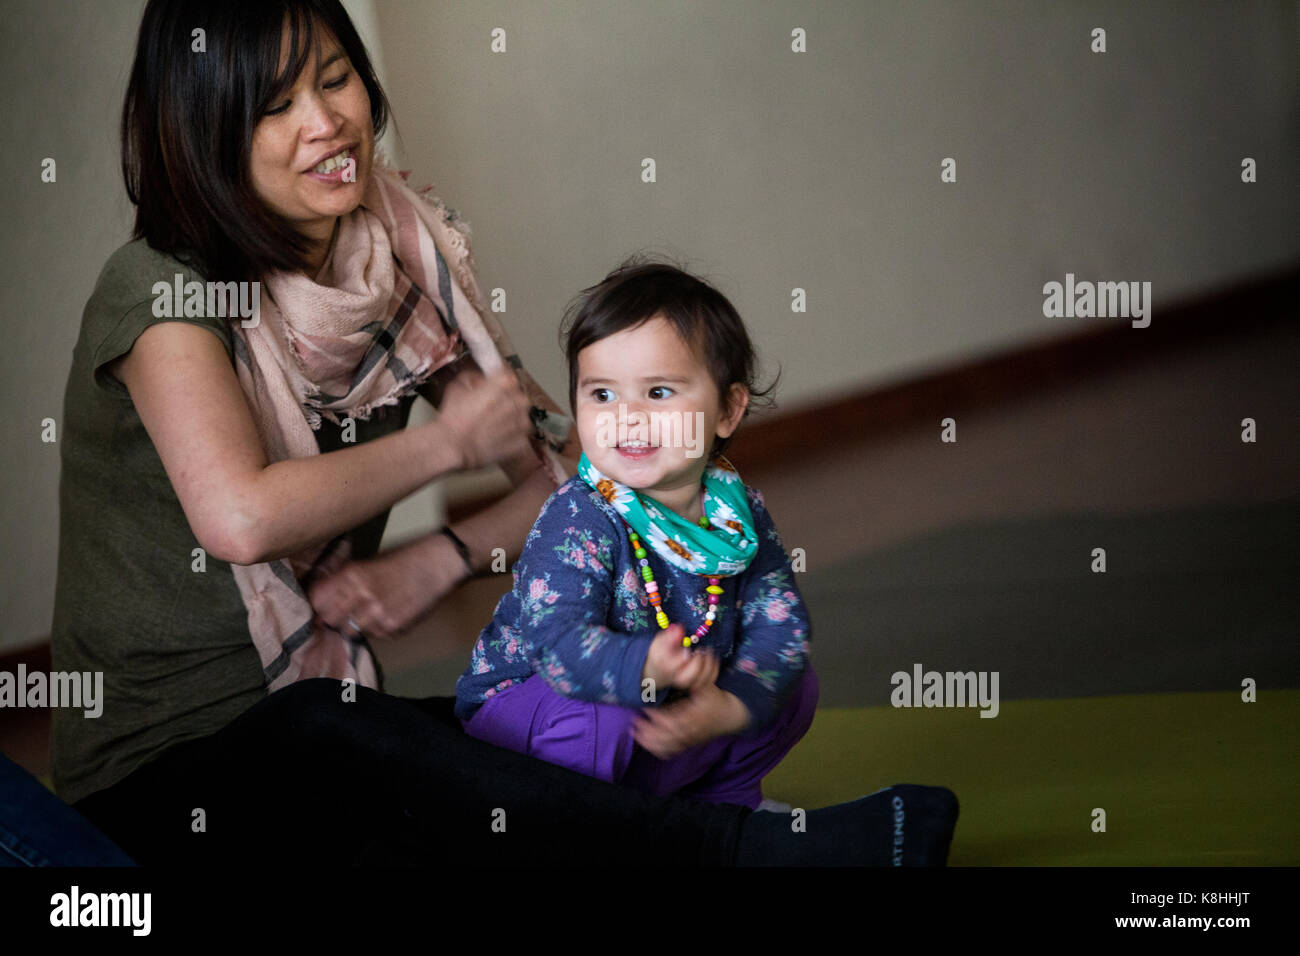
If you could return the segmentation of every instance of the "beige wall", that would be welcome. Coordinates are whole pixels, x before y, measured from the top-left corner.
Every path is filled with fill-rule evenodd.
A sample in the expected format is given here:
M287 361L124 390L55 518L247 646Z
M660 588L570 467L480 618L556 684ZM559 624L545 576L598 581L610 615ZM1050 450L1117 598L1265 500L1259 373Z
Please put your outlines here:
M1300 17L1295 3L973 3L762 0L693 0L446 3L376 0L393 100L411 163L472 222L483 280L509 291L509 325L526 361L557 390L564 378L554 333L564 303L629 251L646 243L674 250L715 276L746 318L763 352L783 364L783 395L792 405L1088 324L1042 317L1042 284L1072 271L1080 278L1152 281L1158 323L1160 304L1300 257L1300 196L1293 183L1300 146ZM1244 155L1259 160L1259 184L1242 185L1237 166ZM1108 53L1089 53L1089 30L1107 28ZM807 289L808 314L791 315L793 287ZM943 157L957 159L957 184L938 181ZM658 183L639 182L640 162L656 158ZM806 29L808 53L789 51L794 27ZM490 30L506 30L507 53L490 52Z
M1300 14L1295 3L1043 3L689 2L368 1L349 4L364 33L380 38L380 61L402 134L399 155L471 222L483 284L508 291L506 322L533 374L562 401L565 377L554 334L564 302L635 248L673 252L716 280L745 316L762 354L783 365L782 401L791 406L1086 325L1088 321L1043 319L1041 285L1073 271L1079 278L1151 281L1158 323L1163 303L1295 262L1300 254L1300 200L1292 182L1300 143ZM8 0L0 26L0 61L11 133L0 284L9 347L3 351L3 550L0 554L0 648L40 641L49 630L57 541L58 447L39 442L40 419L57 416L82 308L105 258L127 237L131 218L117 163L117 120L142 4L136 0ZM389 540L426 528L437 516L437 500L427 494L396 509ZM1259 183L1242 185L1237 166L1244 155L1259 162ZM1107 29L1108 53L1089 53L1089 30ZM58 184L40 183L40 160L58 159ZM939 183L939 162L956 158L958 183ZM789 311L793 287L807 289L808 313ZM790 52L790 30L806 29L808 53ZM657 160L657 183L639 181L644 156ZM490 30L505 29L507 53L490 52Z

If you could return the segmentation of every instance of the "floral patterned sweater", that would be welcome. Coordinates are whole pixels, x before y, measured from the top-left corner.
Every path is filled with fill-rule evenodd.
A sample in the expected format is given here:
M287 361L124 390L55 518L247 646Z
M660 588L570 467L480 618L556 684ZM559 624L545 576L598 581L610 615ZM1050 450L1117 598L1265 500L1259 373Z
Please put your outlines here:
M465 673L457 680L456 716L468 721L487 698L537 673L560 694L583 700L643 708L641 677L649 646L658 630L621 516L593 489L576 475L560 486L544 504L513 569L513 588L499 601L492 620L479 635ZM718 686L740 698L752 716L746 735L759 732L774 720L805 668L809 654L810 621L778 533L757 490L745 486L760 547L744 573L722 579L721 613L701 643L721 656ZM647 556L668 617L690 633L703 621L707 606L706 579L670 566L651 548Z

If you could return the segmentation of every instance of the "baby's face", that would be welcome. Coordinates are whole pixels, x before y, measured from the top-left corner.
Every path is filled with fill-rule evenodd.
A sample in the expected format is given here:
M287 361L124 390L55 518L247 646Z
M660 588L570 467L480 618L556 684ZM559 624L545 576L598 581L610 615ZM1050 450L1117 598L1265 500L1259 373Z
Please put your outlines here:
M638 326L602 339L580 351L575 407L578 432L585 453L598 470L682 513L692 510L692 497L697 495L714 436L727 437L736 429L744 405L724 415L716 386L706 366L666 320L656 316Z

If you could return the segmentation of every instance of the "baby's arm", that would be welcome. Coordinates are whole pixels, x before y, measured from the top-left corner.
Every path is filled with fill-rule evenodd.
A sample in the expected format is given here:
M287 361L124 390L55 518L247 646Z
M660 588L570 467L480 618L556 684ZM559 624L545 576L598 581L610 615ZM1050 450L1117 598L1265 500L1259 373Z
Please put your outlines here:
M575 479L572 488L551 498L530 533L515 569L521 636L532 667L558 693L578 699L637 707L642 706L642 672L654 633L634 634L617 631L605 625L614 599L614 570L621 543L610 519L589 497L583 484Z
M749 711L752 719L746 734L758 733L774 720L789 693L793 690L807 665L811 631L810 622L788 558L760 493L753 489L747 489L759 544L759 549L745 577L736 644L719 677L718 686L739 698Z

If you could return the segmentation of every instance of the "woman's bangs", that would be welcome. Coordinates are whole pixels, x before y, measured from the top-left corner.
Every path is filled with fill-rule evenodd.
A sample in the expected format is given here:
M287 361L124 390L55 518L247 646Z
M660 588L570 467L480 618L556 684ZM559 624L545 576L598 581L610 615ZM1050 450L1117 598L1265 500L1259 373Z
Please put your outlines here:
M314 12L305 4L286 4L278 29L259 31L259 47L260 77L272 77L258 103L258 113L264 112L291 90L310 60L312 52L320 45ZM281 49L286 26L289 32L290 54L284 68L280 69Z

